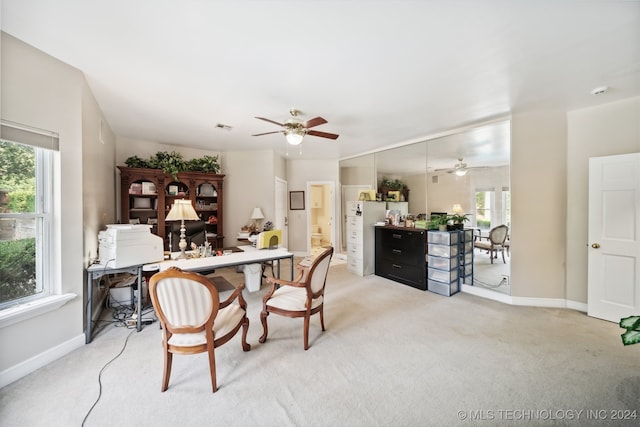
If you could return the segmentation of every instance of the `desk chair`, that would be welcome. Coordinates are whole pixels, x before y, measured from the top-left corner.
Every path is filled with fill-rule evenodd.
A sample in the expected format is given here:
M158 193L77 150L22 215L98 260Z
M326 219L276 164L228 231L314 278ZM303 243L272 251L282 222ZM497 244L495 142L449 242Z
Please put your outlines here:
M247 305L242 295L243 283L224 301L220 301L219 294L214 282L199 273L184 271L176 267L172 267L151 277L149 285L151 300L162 329L162 344L164 351L164 370L161 391L167 391L171 372L173 354L193 354L207 352L208 356L212 389L215 394L217 390L215 359L214 349L224 344L234 337L241 327L243 328L241 344L244 351L249 351L251 347L246 340L250 320L246 316Z
M273 277L268 278L267 282L271 284L271 288L263 298L263 309L260 316L263 327L263 334L259 339L259 343L265 343L268 334L267 317L271 313L293 318L304 317L304 350L309 349L309 331L310 317L314 314L319 313L322 330L325 330L323 313L324 293L327 276L334 247L327 247L314 258L308 257L296 266L297 276L293 281L284 280Z

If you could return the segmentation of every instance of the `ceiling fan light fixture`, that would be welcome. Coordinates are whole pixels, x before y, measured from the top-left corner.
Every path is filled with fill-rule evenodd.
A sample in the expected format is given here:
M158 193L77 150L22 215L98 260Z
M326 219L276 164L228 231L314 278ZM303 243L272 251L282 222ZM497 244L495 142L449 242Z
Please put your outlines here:
M290 145L300 145L304 137L304 130L293 129L285 132L285 136L287 141Z
M455 174L458 176L464 176L469 171L465 168L458 168L455 170Z

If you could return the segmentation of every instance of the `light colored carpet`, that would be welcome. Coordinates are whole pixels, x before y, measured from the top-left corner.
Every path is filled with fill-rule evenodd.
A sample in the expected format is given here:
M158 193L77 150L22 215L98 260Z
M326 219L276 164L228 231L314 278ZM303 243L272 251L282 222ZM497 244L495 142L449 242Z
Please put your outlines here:
M472 425L613 425L610 410L640 410L640 346L622 347L619 326L567 309L510 306L462 293L447 297L419 290L375 276L361 278L348 273L344 264L329 269L325 311L326 332L320 332L318 315L311 322L309 351L303 351L302 320L269 316L270 337L263 345L257 341L262 332L259 317L265 286L258 292L245 294L249 307L249 352L242 352L239 335L216 351L219 392L211 393L206 355L176 356L168 391L160 393L163 361L157 322L138 332L119 327L106 327L98 333L93 342L0 390L0 426L79 426L97 400L84 425L89 426L433 426ZM233 283L243 275L220 270L215 272ZM609 419L588 418L586 410L596 411Z

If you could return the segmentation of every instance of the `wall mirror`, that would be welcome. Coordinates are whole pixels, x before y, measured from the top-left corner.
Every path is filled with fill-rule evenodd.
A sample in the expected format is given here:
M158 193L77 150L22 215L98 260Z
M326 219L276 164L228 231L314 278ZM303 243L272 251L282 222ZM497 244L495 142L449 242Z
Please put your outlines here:
M446 212L451 213L455 210L467 214L470 220L465 226L474 228L480 239L486 239L492 227L503 223L511 227L510 194L510 120L502 120L447 135L340 161L340 174L344 201L349 198L348 191L354 191L353 197L357 197L357 189L366 187L379 191L378 186L383 179L398 180L408 187L408 199L402 208L413 215L424 214L428 217L431 212ZM505 254L505 264L501 255L491 263L488 253L475 249L474 276L476 285L497 292L510 294L510 286L502 280L503 275L510 277L510 251ZM343 237L346 226L343 215L342 229Z

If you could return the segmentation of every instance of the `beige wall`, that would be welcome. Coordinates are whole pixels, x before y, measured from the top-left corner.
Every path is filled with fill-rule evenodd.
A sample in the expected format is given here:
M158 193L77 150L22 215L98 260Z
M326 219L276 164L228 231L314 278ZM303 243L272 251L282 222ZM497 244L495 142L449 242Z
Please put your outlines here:
M338 193L339 169L338 162L334 160L287 160L287 167L288 191L307 191L307 181L313 181L334 182L335 190ZM305 210L297 210L293 211L289 210L289 250L295 252L305 252L307 248L307 215L309 215L309 210L307 206ZM337 218L340 218L340 200L339 193L335 198ZM336 230L336 239L338 239L340 234L339 225ZM339 247L337 243L335 247Z
M592 108L577 110L568 113L568 136L567 140L568 158L566 167L567 179L567 218L566 229L567 255L566 296L568 300L587 303L588 189L588 162L590 157L595 157L640 152L640 97L629 99Z
M52 262L55 269L52 285L62 293L74 293L79 295L59 309L0 329L0 372L25 363L31 367L37 367L39 357L44 361L84 343L83 305L85 244L83 225L83 195L85 186L92 186L96 183L83 184L83 160L82 108L86 83L82 74L77 70L41 52L2 32L1 37L1 86L2 119L59 133L59 170L54 183L54 190L60 197L60 203L54 207L54 220L60 233L55 237Z
M566 205L565 172L567 159L566 140L566 112L537 112L514 114L512 118L511 173L512 201L511 256L511 296L541 298L565 299Z

